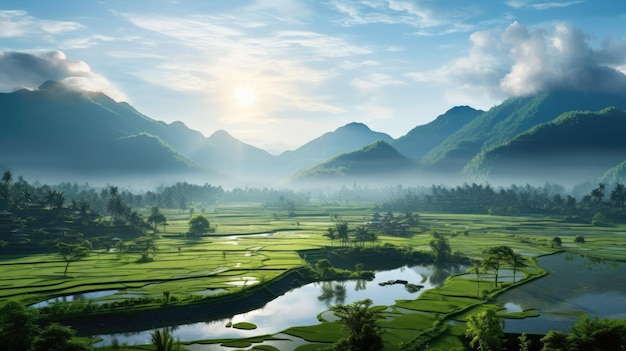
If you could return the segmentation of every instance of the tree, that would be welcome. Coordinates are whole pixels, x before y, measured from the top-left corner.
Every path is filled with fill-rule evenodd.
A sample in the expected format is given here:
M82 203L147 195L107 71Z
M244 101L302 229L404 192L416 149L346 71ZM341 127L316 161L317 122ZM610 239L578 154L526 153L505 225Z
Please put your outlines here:
M153 345L156 351L173 351L180 350L179 345L175 343L173 338L169 331L165 327L161 330L155 330L151 335L151 340Z
M469 317L466 326L465 336L471 338L470 345L472 348L476 348L481 351L498 351L500 350L504 340L504 331L503 331L496 313L493 309L487 309Z
M566 351L570 350L569 343L567 339L567 334L560 331L556 331L550 330L545 336L540 339L543 345L541 351Z
M568 340L575 350L595 351L616 350L623 350L623 346L626 346L626 321L621 320L599 319L596 317L592 319L585 315L575 325L571 327L571 332L568 336Z
M189 221L189 232L195 235L201 236L203 234L208 232L210 228L210 223L204 215L200 214L195 214Z
M342 247L343 246L349 241L349 232L348 223L344 221L343 221L336 223L335 227L337 235L337 239L339 239L341 243Z
M71 262L79 260L89 255L90 250L88 246L83 244L71 244L62 242L58 242L56 246L66 263L64 272L64 276L67 276L67 271L69 266Z
M561 247L562 243L562 239L559 237L554 237L552 240L552 247Z
M522 333L518 338L519 344L519 350L522 351L530 351L531 346L533 341L528 338L526 333Z
M477 280L477 298L481 298L480 287L480 275L482 271L482 269L479 265L475 264L469 271L471 273L475 273L477 277L476 282Z
M355 240L361 244L361 246L364 246L366 241L368 241L370 236L368 228L365 226L358 226L355 231Z
M447 238L444 237L437 234L435 238L430 241L429 244L432 250L435 261L440 263L442 262L446 262L451 255L451 247Z
M525 266L524 257L519 254L515 253L511 250L510 256L509 256L507 260L509 264L513 267L513 283L517 282L516 281L516 272L519 267L523 267Z
M317 261L315 265L315 267L318 271L320 275L321 278L324 279L333 278L335 275L335 271L333 266L331 262L327 259L322 259L318 261Z
M154 236L147 235L140 237L135 240L135 244L139 249L141 253L140 262L148 262L153 260L158 250L155 240Z
M54 323L47 327L33 340L32 351L88 351L89 347L71 340L77 334L72 328Z
M494 285L496 288L498 283L499 269L502 263L510 261L510 257L513 257L514 253L510 247L506 246L496 246L484 250L484 253L488 255L483 261L483 267L487 270L493 270L495 273Z
M151 210L151 214L148 218L148 222L151 223L152 226L154 230L154 233L157 233L157 226L161 224L167 222L167 220L165 216L160 211L158 207L152 207Z
M34 337L38 332L37 321L38 311L30 309L15 301L7 301L0 309L0 344L4 350L24 351L28 350Z
M347 305L337 305L330 308L339 319L338 323L342 324L349 334L349 338L340 340L335 346L335 350L372 350L381 350L383 346L381 335L382 329L376 325L376 321L379 317L378 312L370 306L374 303L369 299L364 300L357 301Z
M333 242L336 238L337 240L336 229L333 227L329 227L328 229L327 227L327 232L322 235L329 238L331 242L331 246L333 246Z
M0 195L2 197L3 203L2 202L3 207L8 208L8 207L11 202L12 193L11 189L11 185L13 181L13 176L11 172L7 170L3 173L2 178L2 182L3 182Z

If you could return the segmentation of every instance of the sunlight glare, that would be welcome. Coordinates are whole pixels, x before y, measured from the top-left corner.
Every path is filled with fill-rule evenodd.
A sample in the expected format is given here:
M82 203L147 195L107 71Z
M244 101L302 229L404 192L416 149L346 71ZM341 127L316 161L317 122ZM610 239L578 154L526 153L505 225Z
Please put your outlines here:
M249 87L240 87L235 91L234 96L236 103L241 107L246 108L250 107L255 104L256 100L256 95L253 89Z

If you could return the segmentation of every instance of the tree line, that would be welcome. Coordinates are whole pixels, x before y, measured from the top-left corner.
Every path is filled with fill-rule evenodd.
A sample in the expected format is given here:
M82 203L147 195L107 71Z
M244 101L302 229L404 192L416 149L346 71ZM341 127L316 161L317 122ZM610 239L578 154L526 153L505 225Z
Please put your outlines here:
M486 183L486 185L473 183L454 187L437 186L433 185L430 189L415 192L410 190L392 200L382 203L378 208L382 210L399 212L410 211L426 211L460 213L510 215L535 214L547 214L568 216L571 220L594 221L598 224L611 221L620 222L626 221L626 185L619 183L611 186L601 183L594 187L587 193L579 197L567 194L564 188L557 185L547 184L541 187L511 185L510 187L495 188Z

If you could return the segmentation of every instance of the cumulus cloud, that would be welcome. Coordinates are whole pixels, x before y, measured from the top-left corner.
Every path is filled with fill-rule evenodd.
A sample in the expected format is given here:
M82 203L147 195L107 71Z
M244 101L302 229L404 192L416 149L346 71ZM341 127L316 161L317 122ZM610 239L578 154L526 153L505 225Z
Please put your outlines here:
M476 32L471 35L472 46L467 56L455 60L435 70L427 72L414 72L407 75L418 81L437 81L450 84L454 87L449 92L449 97L488 95L493 101L512 96L522 96L547 91L577 90L582 91L623 92L626 88L626 76L623 69L626 64L626 42L605 41L600 48L592 48L584 32L565 24L559 24L550 29L531 29L515 21L505 29Z
M23 88L34 90L45 81L52 80L62 82L67 86L74 89L92 91L100 91L119 101L126 100L125 95L117 89L104 77L92 71L87 63L79 60L68 60L62 51L53 51L48 53L38 54L15 52L0 52L0 91L12 91Z

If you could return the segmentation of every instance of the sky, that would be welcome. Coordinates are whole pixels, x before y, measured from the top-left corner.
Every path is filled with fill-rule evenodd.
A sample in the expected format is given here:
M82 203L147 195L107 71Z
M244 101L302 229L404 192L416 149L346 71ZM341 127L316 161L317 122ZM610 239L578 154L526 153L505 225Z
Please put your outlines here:
M626 2L614 0L512 0L505 1L433 0L100 0L3 0L0 4L0 92L9 92L22 88L35 89L46 80L57 80L75 88L104 92L118 101L126 101L151 118L167 122L180 121L207 136L224 129L239 140L274 153L294 149L323 134L353 121L366 123L372 129L399 138L416 126L426 124L456 105L468 105L485 111L508 98L556 89L623 91L626 87Z

